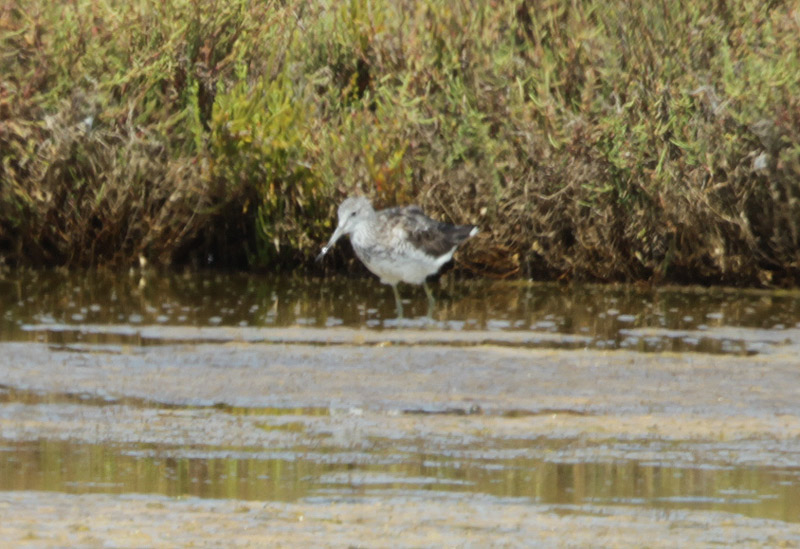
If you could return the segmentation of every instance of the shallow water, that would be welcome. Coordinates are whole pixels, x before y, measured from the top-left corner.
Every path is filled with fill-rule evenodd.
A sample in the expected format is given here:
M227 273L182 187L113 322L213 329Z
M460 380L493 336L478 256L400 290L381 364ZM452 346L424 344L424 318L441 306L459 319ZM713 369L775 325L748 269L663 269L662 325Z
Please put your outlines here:
M800 347L800 292L719 289L539 284L444 279L433 287L438 302L430 318L421 288L402 287L406 317L397 320L391 290L370 278L280 278L238 274L78 273L18 271L0 281L0 492L169 496L281 502L314 507L337 502L402 500L424 509L433 494L483 499L483 513L512 502L559 513L603 514L623 508L641 519L650 511L716 512L791 525L787 542L800 540L800 372L795 356ZM734 520L717 527L723 542L741 539ZM770 538L754 544L768 546L777 540Z
M433 287L438 300L431 318L427 318L427 302L420 287L401 286L406 317L397 320L391 289L372 278L308 278L206 273L166 274L132 272L121 276L98 272L67 274L58 272L24 271L0 280L0 340L78 341L143 344L173 340L168 330L175 327L298 327L329 328L337 326L386 330L421 328L484 334L477 339L490 342L494 333L523 332L528 346L561 348L630 349L644 352L657 351L752 354L800 347L800 291L777 291L688 288L641 288L633 286L568 285L478 280L454 282L448 279Z
M395 495L431 491L489 495L544 504L575 505L630 505L664 509L677 508L725 511L755 517L798 522L800 503L795 499L800 471L717 467L670 467L628 460L612 463L563 463L525 457L487 457L465 451L446 455L419 453L410 448L391 449L390 441L374 441L382 450L340 452L323 447L281 451L221 448L86 444L54 440L9 443L0 446L0 490L42 490L69 493L134 493L253 500L297 501L304 498ZM569 444L561 440L538 440L535 444L557 446ZM506 448L512 456L520 448Z

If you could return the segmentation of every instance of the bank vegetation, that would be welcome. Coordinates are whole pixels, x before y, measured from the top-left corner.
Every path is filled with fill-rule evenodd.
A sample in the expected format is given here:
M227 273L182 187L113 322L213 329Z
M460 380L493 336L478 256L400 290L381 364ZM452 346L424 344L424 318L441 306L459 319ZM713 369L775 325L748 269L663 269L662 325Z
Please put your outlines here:
M0 6L0 255L6 264L86 266L131 264L141 256L155 264L267 269L308 268L332 229L337 202L355 192L369 195L379 207L415 202L436 218L481 225L482 231L458 256L457 268L481 276L767 285L800 283L800 11L794 2L733 1L727 2L590 0L580 1L359 0L310 2L301 0L12 0Z

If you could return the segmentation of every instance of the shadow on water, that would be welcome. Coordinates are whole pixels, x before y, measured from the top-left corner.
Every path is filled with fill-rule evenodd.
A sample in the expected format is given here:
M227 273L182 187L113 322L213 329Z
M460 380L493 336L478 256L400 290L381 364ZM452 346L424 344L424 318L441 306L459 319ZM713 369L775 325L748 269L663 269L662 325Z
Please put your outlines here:
M237 328L257 329L287 327L326 329L336 327L377 330L416 329L491 334L512 332L530 334L524 343L529 346L560 348L630 349L646 352L658 351L754 354L789 345L800 346L800 292L688 288L644 289L632 286L564 285L479 280L455 281L446 277L433 287L438 299L433 319L426 321L427 303L420 287L402 286L407 319L397 320L391 290L373 278L352 279L341 277L312 278L206 273L126 275L96 272L77 274L37 271L21 271L0 281L0 340L36 340L59 344L77 343L148 344L181 340L169 332L172 327Z

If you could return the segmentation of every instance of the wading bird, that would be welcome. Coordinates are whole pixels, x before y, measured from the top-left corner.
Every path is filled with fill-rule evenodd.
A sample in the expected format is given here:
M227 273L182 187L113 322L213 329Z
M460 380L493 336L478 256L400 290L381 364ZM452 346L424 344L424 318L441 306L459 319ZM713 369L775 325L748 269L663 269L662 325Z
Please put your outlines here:
M431 219L417 206L398 207L375 211L367 197L351 197L344 200L338 210L338 225L330 239L317 257L317 261L321 260L342 235L348 235L356 255L370 271L379 277L382 283L391 285L394 293L399 318L403 314L402 305L397 287L398 282L423 285L428 299L430 316L435 300L426 282L427 277L438 272L441 267L451 259L458 245L478 232L478 227L473 225L455 225Z

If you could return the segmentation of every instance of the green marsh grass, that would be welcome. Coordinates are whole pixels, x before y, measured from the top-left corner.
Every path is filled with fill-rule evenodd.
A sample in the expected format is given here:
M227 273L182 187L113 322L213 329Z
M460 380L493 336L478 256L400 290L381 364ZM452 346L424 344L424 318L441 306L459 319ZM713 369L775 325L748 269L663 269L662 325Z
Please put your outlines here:
M140 255L155 263L277 269L308 265L334 224L336 204L348 193L366 193L381 207L415 201L437 218L480 225L483 231L459 254L458 267L481 276L768 285L798 283L800 276L800 11L793 2L502 1L356 0L337 2L223 0L77 0L58 2L10 0L0 10L0 256L9 264L84 266L133 263Z

